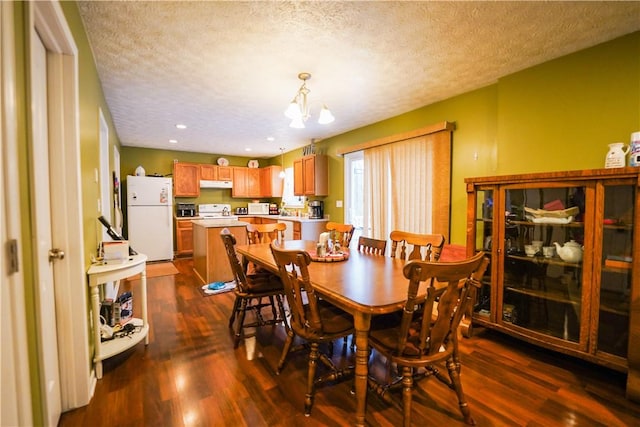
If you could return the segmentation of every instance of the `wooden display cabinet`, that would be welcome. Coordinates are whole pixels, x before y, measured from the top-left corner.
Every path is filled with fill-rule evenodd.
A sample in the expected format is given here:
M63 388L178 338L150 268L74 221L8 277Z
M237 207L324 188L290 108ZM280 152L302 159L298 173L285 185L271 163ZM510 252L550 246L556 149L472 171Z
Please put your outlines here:
M173 177L174 185L174 197L198 197L200 194L200 171L201 169L199 164L180 162L175 162L174 165Z
M627 397L640 402L640 254L640 227L634 227L640 220L640 168L617 168L473 178L465 179L467 190L467 256L483 249L491 260L472 311L466 315L474 324L496 329L534 344L627 373ZM543 247L561 247L572 239L583 248L581 261L569 262L550 249L527 255L524 249L534 241L541 241ZM575 208L571 215L560 213L567 208ZM467 323L466 335L471 334L471 325Z
M309 155L295 160L293 164L294 170L294 195L299 196L328 196L328 164L326 155Z

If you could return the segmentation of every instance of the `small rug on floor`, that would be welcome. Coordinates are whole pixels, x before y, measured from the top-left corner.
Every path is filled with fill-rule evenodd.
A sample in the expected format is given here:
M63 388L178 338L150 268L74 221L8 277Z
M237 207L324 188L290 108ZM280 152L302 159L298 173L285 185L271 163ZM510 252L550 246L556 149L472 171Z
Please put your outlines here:
M229 282L215 282L201 286L201 290L204 296L216 295L217 294L229 292L235 289L236 285L235 281L231 281Z
M146 267L146 271L147 279L151 278L156 277L179 274L179 272L172 262L161 262L157 263L147 263ZM140 279L140 274L133 276L128 280Z

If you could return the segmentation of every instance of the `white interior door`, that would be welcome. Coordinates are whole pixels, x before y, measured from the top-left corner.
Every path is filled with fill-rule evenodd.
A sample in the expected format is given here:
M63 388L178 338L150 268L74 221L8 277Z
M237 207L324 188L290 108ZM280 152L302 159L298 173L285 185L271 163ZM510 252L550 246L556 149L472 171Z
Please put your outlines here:
M53 262L58 260L50 255L52 250L51 215L49 160L47 80L47 52L37 32L32 28L31 77L32 99L32 139L31 166L33 189L32 219L34 233L32 237L36 264L35 278L37 283L36 304L38 353L41 372L41 389L43 400L43 408L46 425L53 426L57 425L61 412L60 381L59 371Z

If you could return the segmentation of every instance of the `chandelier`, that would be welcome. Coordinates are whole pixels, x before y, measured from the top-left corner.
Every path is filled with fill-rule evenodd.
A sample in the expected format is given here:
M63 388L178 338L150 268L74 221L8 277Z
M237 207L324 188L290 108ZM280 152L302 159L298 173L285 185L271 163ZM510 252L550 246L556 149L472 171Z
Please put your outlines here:
M302 80L302 84L285 112L285 116L292 120L289 127L301 129L305 127L305 123L310 116L309 107L307 97L310 91L306 86L306 82L312 77L310 73L303 72L298 74L298 78ZM318 123L323 124L327 124L333 122L335 118L324 103L319 115Z

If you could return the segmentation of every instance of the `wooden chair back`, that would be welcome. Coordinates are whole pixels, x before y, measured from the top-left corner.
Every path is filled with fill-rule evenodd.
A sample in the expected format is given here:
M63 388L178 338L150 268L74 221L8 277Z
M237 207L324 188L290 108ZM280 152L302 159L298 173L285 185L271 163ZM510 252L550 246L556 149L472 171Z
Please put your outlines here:
M438 261L445 243L445 237L440 234L420 234L412 233L396 230L390 232L391 248L391 257L398 257L403 260L411 260ZM407 245L413 246L407 258ZM423 258L423 248L425 253ZM399 248L399 255L397 252Z
M249 244L264 243L270 243L275 240L282 241L284 240L284 235L286 228L286 223L272 223L268 224L247 224L247 235Z
M283 282L285 294L291 312L290 327L300 336L307 339L322 335L323 331L323 325L318 306L318 297L315 293L309 277L308 266L312 262L309 254L305 251L280 249L275 242L271 243L271 251L279 270L280 278Z
M403 274L409 280L406 300L398 332L395 353L399 355L414 356L418 358L436 355L437 359L441 360L453 353L456 343L456 331L471 299L473 287L480 288L481 279L489 262L484 253L480 252L474 256L463 261L446 263L415 260L410 261L404 266ZM433 316L423 316L418 323L414 315L414 310L420 304L424 305L424 313L433 313ZM426 300L422 297L418 298L418 291L421 283L427 283ZM437 303L437 310L432 309Z
M347 248L349 247L351 240L353 236L354 227L352 224L348 224L333 222L328 222L326 225L326 231L334 231L339 233L338 240L341 246Z
M235 236L231 233L229 229L225 228L220 233L223 243L236 284L238 291L243 293L249 290L247 278L245 271L235 250L236 241Z
M386 248L387 244L386 240L373 239L368 237L360 236L358 240L358 251L370 254L379 255L385 255Z

